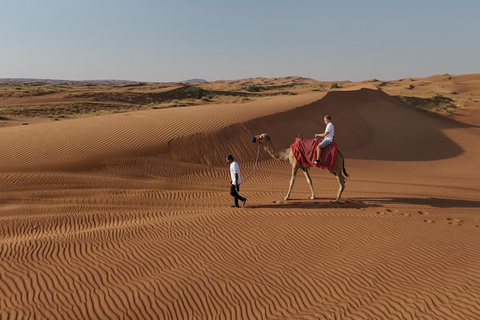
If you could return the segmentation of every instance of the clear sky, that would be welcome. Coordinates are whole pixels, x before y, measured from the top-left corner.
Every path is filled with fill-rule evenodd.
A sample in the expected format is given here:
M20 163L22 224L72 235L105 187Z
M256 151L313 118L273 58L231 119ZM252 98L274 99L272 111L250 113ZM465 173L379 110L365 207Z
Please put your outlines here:
M480 0L254 0L14 0L4 0L0 5L0 78L30 78L76 80L93 80L110 79L160 82L181 81L199 77L209 81L261 77L303 76L322 81L345 80L357 81L375 78L382 80L396 80L408 77L425 77L437 74L457 74L480 73Z

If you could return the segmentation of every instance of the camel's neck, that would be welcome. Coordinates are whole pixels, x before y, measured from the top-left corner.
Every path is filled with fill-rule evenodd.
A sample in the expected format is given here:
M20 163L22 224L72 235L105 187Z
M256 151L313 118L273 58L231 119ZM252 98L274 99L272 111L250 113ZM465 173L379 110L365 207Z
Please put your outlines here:
M265 145L263 145L264 149L275 159L281 161L288 161L289 159L288 155L286 151L290 149L280 150L276 150L272 143L270 142Z

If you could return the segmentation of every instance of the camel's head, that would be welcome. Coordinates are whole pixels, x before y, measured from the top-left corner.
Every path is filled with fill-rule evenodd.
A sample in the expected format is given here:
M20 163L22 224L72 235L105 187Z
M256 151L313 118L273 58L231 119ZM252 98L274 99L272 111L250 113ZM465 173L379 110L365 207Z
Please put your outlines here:
M253 143L257 142L261 145L265 144L266 143L270 140L270 138L267 133L263 133L259 135L257 135L251 138L251 140Z

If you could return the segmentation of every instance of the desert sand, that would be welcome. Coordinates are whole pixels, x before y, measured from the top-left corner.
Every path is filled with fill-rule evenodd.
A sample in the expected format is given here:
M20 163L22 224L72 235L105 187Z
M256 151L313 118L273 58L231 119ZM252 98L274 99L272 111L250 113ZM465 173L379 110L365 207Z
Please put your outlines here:
M376 80L345 84L336 90L319 91L305 90L296 95L280 96L237 104L212 104L129 112L57 121L40 121L0 128L0 319L450 319L480 319L480 75L442 76L419 79L403 79L385 85ZM284 201L292 172L289 163L276 161L249 139L256 134L268 133L277 148L288 148L299 134L306 139L324 131L323 115L330 114L336 130L335 139L345 158L345 167L349 175L340 203L332 203L338 187L335 177L325 170L310 169L317 198L310 201L310 190L303 174L299 173L289 201ZM450 117L422 112L401 103L392 96L407 95L421 86L424 92L449 93L465 101ZM248 199L245 208L230 208L228 165L224 156L232 152L240 166L244 180L240 193ZM267 79L270 83L283 80Z

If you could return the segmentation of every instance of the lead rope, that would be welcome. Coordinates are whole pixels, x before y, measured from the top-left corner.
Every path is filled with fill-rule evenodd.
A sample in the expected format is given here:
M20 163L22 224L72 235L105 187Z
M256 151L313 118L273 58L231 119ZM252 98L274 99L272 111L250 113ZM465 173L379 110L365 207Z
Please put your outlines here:
M260 149L260 145L259 146L258 144L257 155L254 167L253 168L249 175L244 179L243 178L242 183L248 180L253 173L257 165L259 156Z

